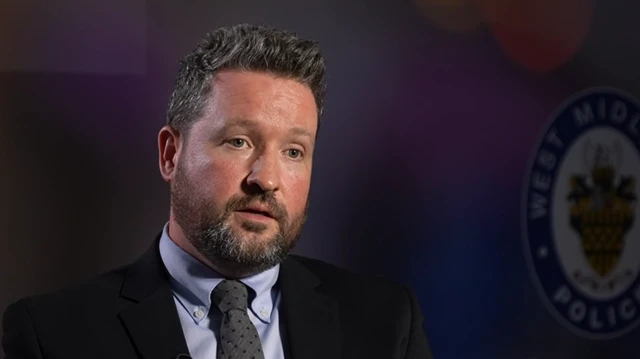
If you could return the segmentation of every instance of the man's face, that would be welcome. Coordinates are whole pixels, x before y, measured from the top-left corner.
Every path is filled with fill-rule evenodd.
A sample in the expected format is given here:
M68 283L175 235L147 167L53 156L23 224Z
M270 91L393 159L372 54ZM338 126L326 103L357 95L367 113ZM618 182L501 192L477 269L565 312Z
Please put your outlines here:
M212 91L202 118L193 124L188 134L182 134L175 172L171 185L172 210L175 218L189 241L210 262L231 266L235 271L249 273L262 271L282 261L292 248L300 233L306 217L312 165L312 158L318 122L316 105L311 89L299 82L270 74L253 72L223 71L214 76Z

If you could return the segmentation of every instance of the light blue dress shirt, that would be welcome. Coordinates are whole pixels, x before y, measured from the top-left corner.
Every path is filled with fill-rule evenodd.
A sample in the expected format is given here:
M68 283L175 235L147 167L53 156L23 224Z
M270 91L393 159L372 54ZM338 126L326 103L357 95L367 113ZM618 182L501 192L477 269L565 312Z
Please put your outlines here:
M173 291L174 299L191 357L195 359L211 359L216 358L217 341L222 315L215 305L212 309L211 293L215 286L225 278L183 250L172 241L168 233L168 224L165 224L159 245L161 258L170 275L169 281ZM251 322L255 325L262 343L265 359L284 359L284 355L280 333L279 312L280 292L277 288L277 280L280 267L278 265L266 271L240 280L249 287L249 302L248 314Z

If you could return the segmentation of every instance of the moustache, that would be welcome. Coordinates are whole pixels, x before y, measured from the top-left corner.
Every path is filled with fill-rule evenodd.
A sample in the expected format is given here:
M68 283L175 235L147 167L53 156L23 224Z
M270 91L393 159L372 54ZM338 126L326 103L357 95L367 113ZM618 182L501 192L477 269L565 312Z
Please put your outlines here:
M275 198L273 194L267 193L262 193L262 194L239 196L234 197L228 201L227 208L227 213L229 213L249 207L253 205L259 204L268 208L274 219L280 222L288 218L288 214L285 208Z

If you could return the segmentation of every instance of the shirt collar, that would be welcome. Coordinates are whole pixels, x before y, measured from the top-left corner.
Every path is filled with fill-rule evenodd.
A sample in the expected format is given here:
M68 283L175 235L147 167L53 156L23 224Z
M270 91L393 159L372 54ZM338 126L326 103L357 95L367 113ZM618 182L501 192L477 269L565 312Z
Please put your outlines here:
M211 307L211 292L224 278L224 277L179 247L168 235L168 223L164 226L159 245L160 254L164 264L170 276L170 281L172 288L178 299L197 324L207 316ZM239 279L256 293L254 298L250 293L249 308L258 319L266 323L271 323L274 304L277 293L276 288L280 265L275 266L255 275Z

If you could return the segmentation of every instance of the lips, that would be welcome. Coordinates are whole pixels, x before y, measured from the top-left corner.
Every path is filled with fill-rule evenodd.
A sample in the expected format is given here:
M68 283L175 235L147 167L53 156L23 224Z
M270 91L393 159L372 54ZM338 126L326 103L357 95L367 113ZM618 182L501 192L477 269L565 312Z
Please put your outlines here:
M242 212L255 214L260 215L271 218L275 218L273 214L268 208L264 207L252 206L254 207L249 207L238 210L238 212Z

